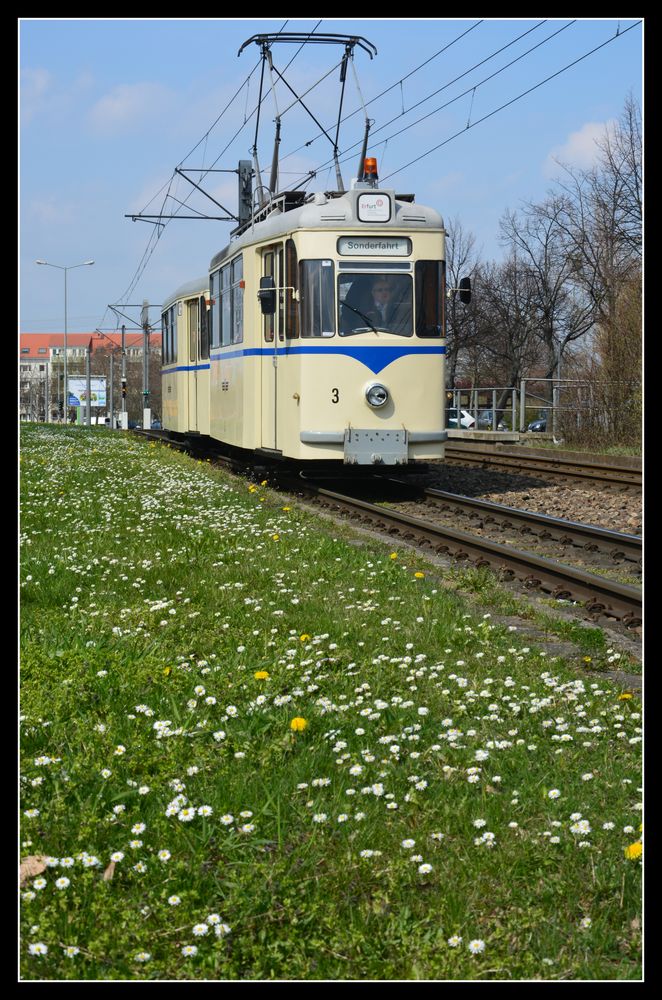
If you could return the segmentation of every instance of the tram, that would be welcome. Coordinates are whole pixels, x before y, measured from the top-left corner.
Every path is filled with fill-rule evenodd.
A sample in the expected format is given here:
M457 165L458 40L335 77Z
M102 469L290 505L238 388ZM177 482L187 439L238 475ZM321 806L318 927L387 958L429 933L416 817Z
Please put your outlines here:
M356 177L345 187L340 171L337 140L342 102L341 94L334 150L337 190L308 193L297 189L278 193L279 112L270 183L262 185L255 144L253 161L239 162L239 215L229 243L210 262L207 276L177 290L163 306L163 426L175 434L207 436L229 448L278 462L383 468L396 465L410 468L445 455L445 230L438 211L415 203L415 196L380 186L376 159L367 155L370 121L366 114L365 134ZM343 85L355 45L374 55L374 45L357 36L280 34L249 38L261 47L265 67L273 71L272 46L278 42L344 45L340 79ZM462 279L459 297L468 302L468 279Z
M375 159L366 158L365 176L346 192L283 193L254 215L241 233L212 259L208 277L182 287L165 302L162 314L164 427L180 434L204 434L226 445L274 459L365 465L404 465L444 457L445 339L444 335L445 263L443 218L433 209L415 204L414 199L378 186Z

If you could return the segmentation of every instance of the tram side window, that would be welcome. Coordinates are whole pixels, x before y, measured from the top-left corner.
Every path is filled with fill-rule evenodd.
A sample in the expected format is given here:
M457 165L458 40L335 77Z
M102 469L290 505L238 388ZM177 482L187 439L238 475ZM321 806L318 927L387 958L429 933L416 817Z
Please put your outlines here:
M299 264L300 284L300 295L301 337L332 337L335 331L334 266L332 260L303 260Z
M170 363L176 362L177 358L177 306L173 305L169 310L170 316L170 320L169 324L170 330L170 346L169 353Z
M220 346L221 340L220 333L221 329L220 314L221 303L220 290L220 272L216 271L211 276L210 285L211 308L209 313L210 319L210 339L212 348Z
M165 366L169 363L168 350L168 311L162 314L162 361Z
M442 337L444 318L443 314L445 297L445 263L438 261L417 261L415 267L416 309L416 332L419 337Z
M200 319L199 334L200 338L199 343L199 359L209 359L209 321L211 313L207 308L206 298L204 295L199 297L199 309Z
M241 256L232 262L232 331L231 342L235 344L243 342L243 300L244 296L243 279L243 259Z
M263 330L264 340L271 344L274 340L275 332L276 314L269 314L263 315ZM275 278L274 271L274 253L270 251L263 254L263 272L264 276L270 276Z
M294 296L299 286L296 248L293 240L289 239L286 243L286 336L289 340L299 338L299 311L298 304Z
M285 305L285 293L283 285L284 267L284 253L282 247L277 250L278 257L277 282L278 290L277 294L278 308L278 324L279 340L284 341Z
M221 271L221 342L222 346L230 345L231 339L231 271L229 263Z

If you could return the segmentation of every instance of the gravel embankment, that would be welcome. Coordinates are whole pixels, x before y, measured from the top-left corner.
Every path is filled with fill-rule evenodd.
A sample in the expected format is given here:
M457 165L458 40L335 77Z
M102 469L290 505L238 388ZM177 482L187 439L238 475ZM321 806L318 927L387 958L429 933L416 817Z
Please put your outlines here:
M640 494L616 491L583 485L575 487L554 484L531 476L455 466L443 466L433 473L425 484L445 491L474 497L508 506L633 534L642 534L642 507Z

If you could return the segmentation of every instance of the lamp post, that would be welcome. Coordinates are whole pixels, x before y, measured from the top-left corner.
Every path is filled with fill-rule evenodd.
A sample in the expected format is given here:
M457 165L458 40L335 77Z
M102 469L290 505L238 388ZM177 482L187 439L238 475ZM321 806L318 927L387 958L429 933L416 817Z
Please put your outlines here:
M89 260L76 265L64 266L58 265L42 260L36 260L35 263L41 265L50 266L64 271L64 402L63 409L65 426L68 422L68 400L69 396L68 392L67 369L67 271L82 266L90 266L94 264L95 260Z

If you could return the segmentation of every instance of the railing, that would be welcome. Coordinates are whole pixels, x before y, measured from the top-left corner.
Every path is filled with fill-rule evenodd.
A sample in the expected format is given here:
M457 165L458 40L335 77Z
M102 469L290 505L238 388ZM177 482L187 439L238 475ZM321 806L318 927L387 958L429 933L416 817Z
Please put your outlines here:
M474 387L470 389L461 389L457 388L447 391L448 405L459 411L464 410L472 415L475 421L475 425L471 429L497 430L500 422L500 415L510 410L511 429L515 430L517 426L518 392L517 387ZM506 407L497 407L497 400L505 394L509 394L510 399ZM479 416L484 413L489 413L489 422L484 426L479 428ZM459 419L458 425L461 430L461 424Z

